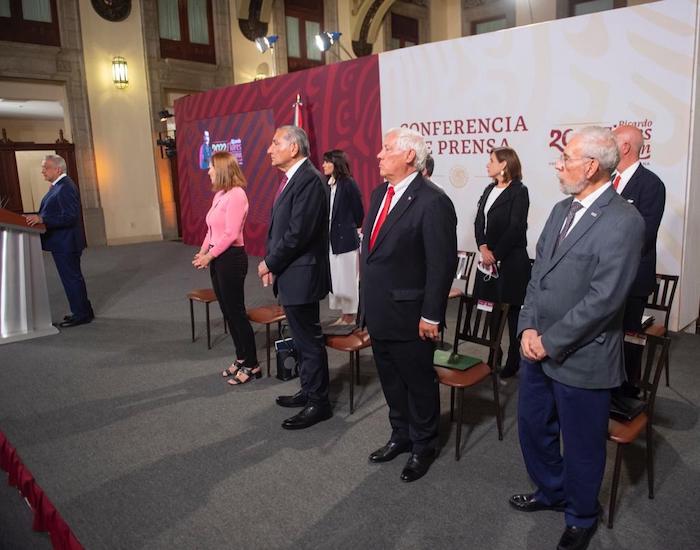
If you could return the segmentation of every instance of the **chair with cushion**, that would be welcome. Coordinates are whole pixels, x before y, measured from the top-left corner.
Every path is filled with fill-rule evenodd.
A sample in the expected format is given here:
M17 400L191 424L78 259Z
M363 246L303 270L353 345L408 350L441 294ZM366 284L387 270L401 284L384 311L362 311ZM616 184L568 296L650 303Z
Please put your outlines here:
M216 296L212 288L207 288L205 289L198 289L188 292L187 296L189 300L191 325L192 342L196 341L195 340L194 311L193 303L196 301L205 304L206 318L207 346L211 350L210 321L210 317L209 304L213 302L217 302ZM227 332L227 324L224 318L224 331Z
M339 351L349 352L350 382L350 413L354 414L354 387L359 377L359 360L360 350L370 347L371 343L369 335L366 330L356 329L351 334L345 335L325 335L326 346Z
M669 337L646 336L642 378L639 383L641 394L641 399L614 397L611 406L611 418L609 422L608 440L617 443L608 514L608 528L612 528L619 482L623 451L624 447L634 442L642 432L646 432L646 464L648 484L648 495L650 499L654 498L653 437L653 425L655 400L662 371L668 356L670 341Z
M450 387L450 420L454 420L455 390L458 390L456 445L456 460L460 459L461 434L464 403L464 389L476 385L491 376L499 440L503 440L502 415L499 400L499 384L497 370L502 356L501 341L507 320L508 304L494 304L491 312L480 308L473 296L461 296L453 347L451 351L436 350L434 358L435 369L440 383ZM479 358L459 354L459 342L468 342L482 346L488 350L488 358L485 362Z
M265 325L266 331L266 349L267 371L267 376L271 376L271 345L272 347L270 325L276 323L278 328L278 334L281 334L281 324L286 318L283 308L276 304L272 304L249 309L247 311L248 319L253 322Z
M465 281L465 291L458 287L452 287L449 292L448 296L448 300L459 298L468 294L468 287L476 256L476 252L458 251L458 263L455 278L457 280ZM441 343L444 343L444 328L441 331Z
M655 323L645 329L645 334L655 336L667 336L670 317L670 313L679 279L678 275L656 274L656 286L654 291L649 297L645 308L649 310L659 311L664 314L664 319L663 324ZM666 386L669 386L669 361L667 357L665 364L665 374Z

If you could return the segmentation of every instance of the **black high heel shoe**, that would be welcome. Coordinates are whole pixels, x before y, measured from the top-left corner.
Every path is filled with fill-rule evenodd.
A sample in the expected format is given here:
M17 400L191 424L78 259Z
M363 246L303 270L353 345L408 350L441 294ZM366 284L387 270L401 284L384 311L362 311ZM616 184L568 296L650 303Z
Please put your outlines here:
M231 385L239 385L247 383L254 379L258 379L262 377L262 370L258 363L254 367L241 366L238 370L233 379L229 379L227 382Z
M226 378L227 377L231 376L235 377L241 367L245 366L245 361L241 359L236 359L229 367L222 372L222 377Z

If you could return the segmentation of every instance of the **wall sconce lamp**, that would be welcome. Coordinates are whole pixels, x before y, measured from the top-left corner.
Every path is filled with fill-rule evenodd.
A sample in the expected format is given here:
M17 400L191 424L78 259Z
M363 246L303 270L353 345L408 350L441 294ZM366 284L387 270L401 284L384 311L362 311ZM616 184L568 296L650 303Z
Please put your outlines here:
M353 57L351 53L341 44L339 40L342 33L335 31L328 32L326 31L315 36L316 47L322 52L328 51L333 44L337 43L340 49L342 49L351 60ZM339 54L338 57L340 59Z
M172 117L175 115L171 113L166 109L159 111L158 116L159 114L160 122L167 122L167 119Z
M256 46L260 53L263 53L269 49L273 49L275 44L278 40L278 35L271 35L269 36L255 38L255 42Z
M128 78L128 73L127 62L125 58L120 56L115 56L112 61L112 66L113 82L116 88L123 89L127 87L129 83Z

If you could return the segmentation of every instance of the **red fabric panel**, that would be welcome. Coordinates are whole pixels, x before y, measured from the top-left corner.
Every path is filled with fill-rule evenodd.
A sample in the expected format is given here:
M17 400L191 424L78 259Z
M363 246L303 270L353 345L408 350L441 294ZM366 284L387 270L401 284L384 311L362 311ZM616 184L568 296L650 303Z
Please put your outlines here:
M32 528L36 531L48 531L55 550L83 550L82 546L46 495L34 479L30 471L23 465L16 452L2 432L0 432L0 468L8 473L8 482L11 486L15 486L28 501L34 513L34 518Z
M336 148L344 150L348 156L353 174L362 192L367 207L370 191L380 183L376 158L381 146L381 126L378 57L375 55L241 85L223 88L182 98L176 102L177 142L183 240L186 244L200 245L206 231L204 218L213 198L206 171L198 167L198 162L203 130L211 131L212 142L235 137L243 140L243 170L249 182L248 191L250 206L244 237L249 255L263 255L271 206L281 173L271 167L266 151L276 127L292 123L297 92L301 95L304 125L309 135L312 161L319 168L324 151ZM236 121L238 130L248 135L226 135L224 118L234 114L247 114ZM260 143L254 151L246 150L246 142Z

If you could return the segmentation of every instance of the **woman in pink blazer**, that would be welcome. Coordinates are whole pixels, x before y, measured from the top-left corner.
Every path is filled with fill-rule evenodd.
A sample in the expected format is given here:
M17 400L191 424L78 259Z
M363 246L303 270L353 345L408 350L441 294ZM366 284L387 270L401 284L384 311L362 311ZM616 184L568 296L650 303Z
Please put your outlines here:
M224 317L229 326L236 352L237 359L222 374L231 385L238 385L263 376L257 359L254 332L247 317L244 299L244 282L248 269L248 258L245 252L243 230L248 210L248 201L244 189L247 183L234 156L227 152L217 152L212 155L208 172L215 194L211 207L206 216L207 231L199 252L194 256L193 265L200 269L209 267L213 287Z

